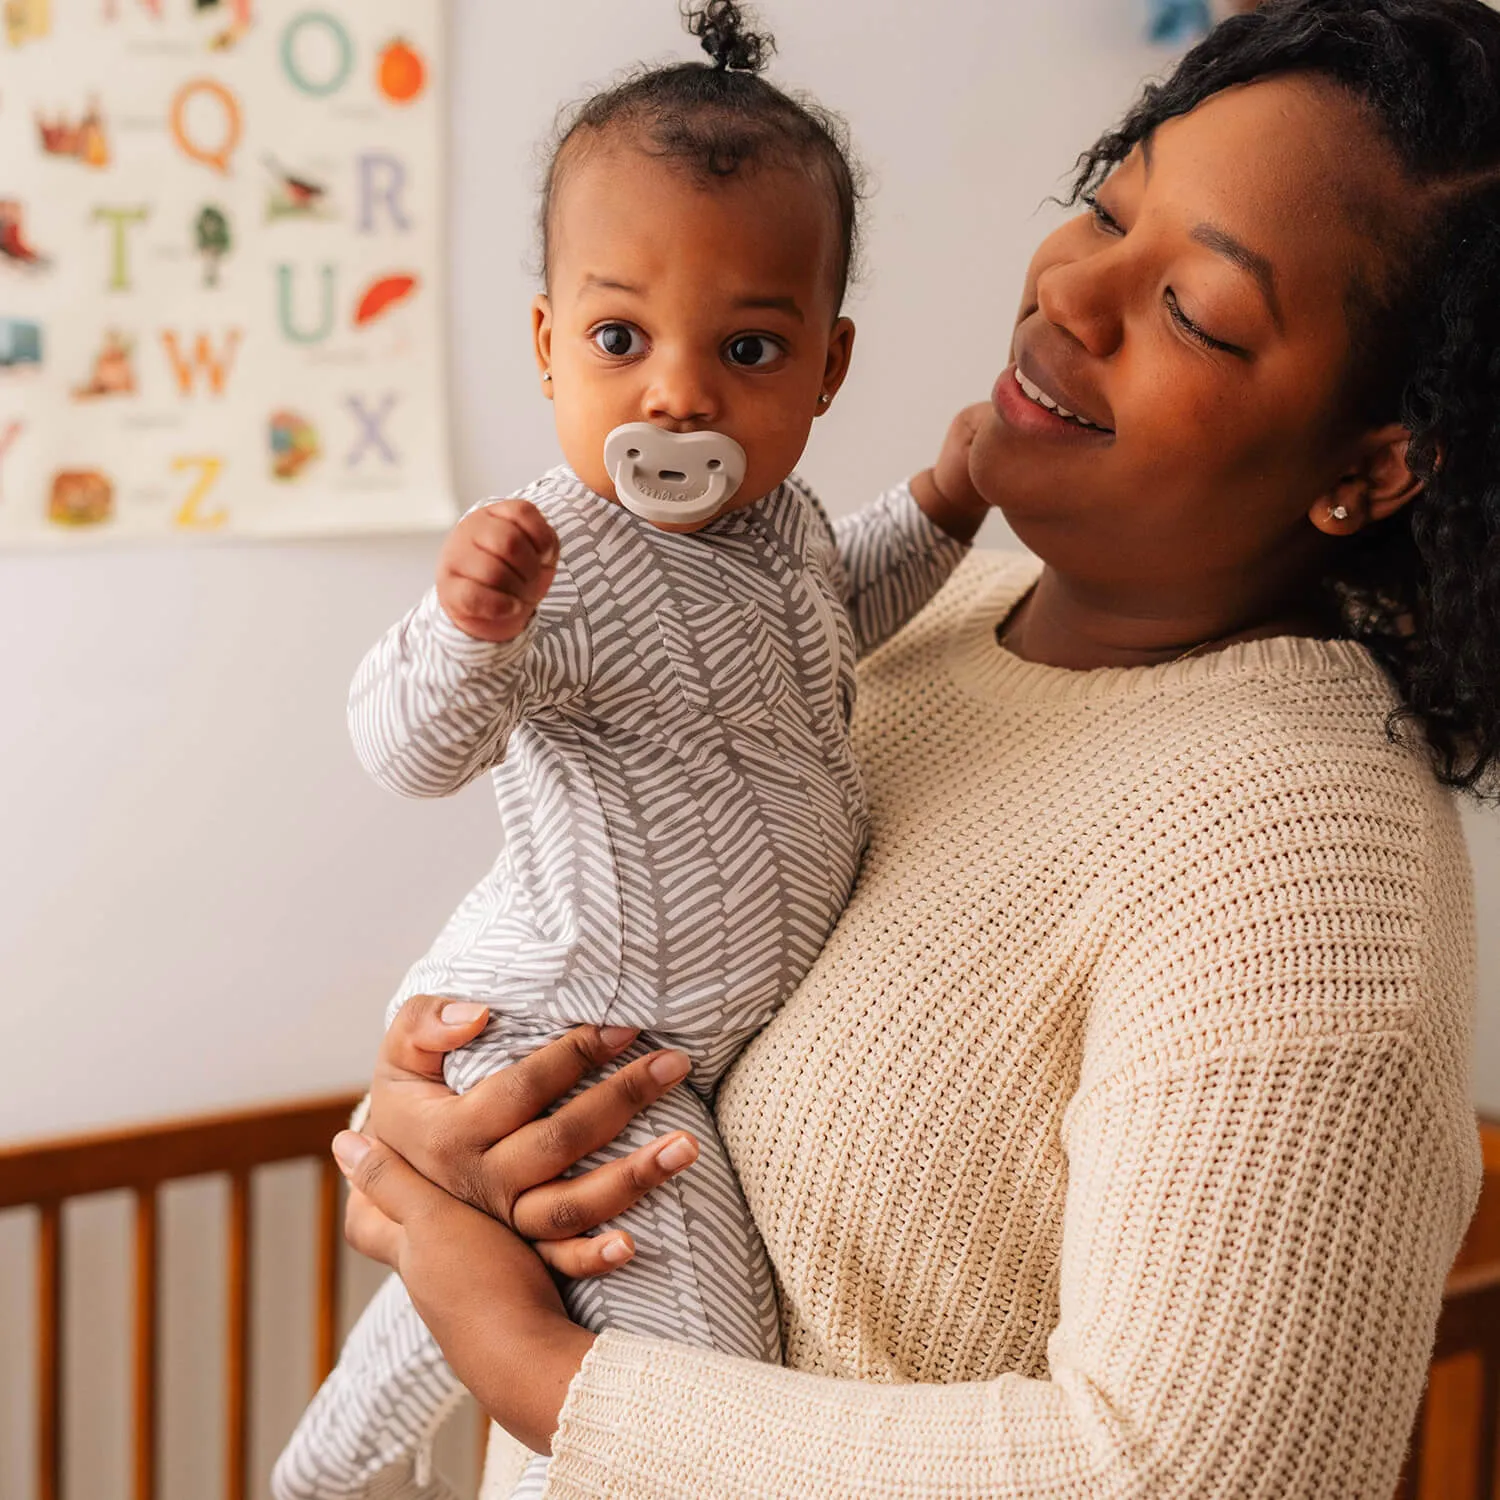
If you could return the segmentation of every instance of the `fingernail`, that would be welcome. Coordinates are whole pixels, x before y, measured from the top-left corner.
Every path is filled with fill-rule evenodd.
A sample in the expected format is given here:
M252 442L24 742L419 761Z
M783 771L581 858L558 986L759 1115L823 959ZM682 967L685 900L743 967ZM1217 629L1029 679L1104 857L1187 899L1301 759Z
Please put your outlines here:
M667 1084L675 1083L685 1077L691 1069L691 1060L683 1053L674 1051L665 1053L652 1060L648 1069L651 1075L658 1083Z
M607 1263L615 1265L621 1264L631 1258L634 1253L629 1243L622 1237L617 1236L612 1238L601 1250L601 1257Z
M613 1050L623 1048L639 1034L637 1029L617 1026L600 1028L600 1037L605 1046Z
M696 1158L698 1153L696 1145L690 1139L680 1138L671 1142L658 1153L657 1161L664 1170L675 1172L692 1163Z
M441 1009L440 1018L442 1024L456 1026L469 1024L487 1013L488 1007L479 1002L450 1002Z
M541 560L544 566L552 566L558 559L558 548L555 546L550 546L541 553Z
M332 1144L332 1151L340 1166L346 1171L354 1171L371 1149L371 1143L367 1138L353 1131L344 1131L336 1135Z

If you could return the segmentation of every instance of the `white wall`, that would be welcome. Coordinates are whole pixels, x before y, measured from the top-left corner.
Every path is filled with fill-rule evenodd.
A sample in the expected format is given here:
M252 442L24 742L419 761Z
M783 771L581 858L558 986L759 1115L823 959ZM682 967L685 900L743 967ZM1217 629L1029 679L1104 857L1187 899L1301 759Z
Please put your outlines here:
M494 851L495 819L482 786L446 804L403 804L367 784L346 746L342 699L360 653L427 585L438 541L425 537L340 544L159 546L76 557L0 556L0 700L8 717L0 741L0 1016L0 1140L355 1085L367 1074L387 993ZM812 89L849 118L873 179L867 278L851 309L861 329L853 374L832 414L818 425L804 468L835 510L850 507L928 460L952 411L985 394L1002 363L1025 260L1055 210L1038 207L1082 148L1163 59L1139 42L1145 0L977 0L921 8L906 0L764 0L782 48L777 77ZM631 59L685 51L672 0L456 0L453 46L452 285L454 433L461 490L469 498L515 486L556 460L547 407L538 394L527 340L535 144L559 106ZM1500 953L1489 930L1500 906L1500 815L1473 824L1486 931L1477 1098L1500 1110ZM21 1493L22 1428L0 1414L0 1493ZM0 1284L10 1281L20 1241L0 1237ZM0 1371L0 1413L20 1377ZM0 1295L0 1328L22 1314ZM117 1492L102 1472L87 1494Z

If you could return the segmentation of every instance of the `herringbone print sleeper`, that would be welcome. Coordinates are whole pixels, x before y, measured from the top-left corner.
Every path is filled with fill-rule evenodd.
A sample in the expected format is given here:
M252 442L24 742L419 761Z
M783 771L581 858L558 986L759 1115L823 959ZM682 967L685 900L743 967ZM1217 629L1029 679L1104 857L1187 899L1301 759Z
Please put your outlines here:
M498 646L462 634L430 594L371 651L353 682L349 719L360 759L379 783L409 796L445 796L490 770L504 830L501 854L401 985L389 1014L417 992L484 1001L492 1018L478 1041L447 1059L446 1078L460 1092L576 1023L638 1026L644 1035L621 1063L661 1045L684 1049L695 1063L687 1086L647 1110L592 1166L680 1128L702 1143L699 1162L618 1221L636 1237L638 1254L622 1271L564 1289L569 1311L588 1328L616 1327L764 1360L780 1360L770 1268L713 1125L709 1104L722 1073L806 973L847 900L868 831L863 789L849 741L855 659L887 639L937 592L965 551L925 518L904 485L834 527L799 480L693 534L665 534L590 491L563 467L523 490L558 532L561 558L555 583L523 636ZM449 1492L431 1471L430 1440L462 1392L394 1277L366 1311L275 1470L277 1500L436 1500ZM516 1495L540 1496L546 1463L538 1458Z

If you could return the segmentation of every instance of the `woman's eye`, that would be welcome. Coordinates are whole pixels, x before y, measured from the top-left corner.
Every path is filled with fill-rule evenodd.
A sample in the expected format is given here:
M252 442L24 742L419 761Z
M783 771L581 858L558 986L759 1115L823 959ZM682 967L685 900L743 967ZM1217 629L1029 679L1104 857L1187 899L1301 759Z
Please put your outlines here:
M615 358L624 358L644 352L645 340L639 330L626 323L608 323L592 331L591 338L595 345L605 354Z
M1214 337L1190 319L1181 307L1175 292L1169 286L1164 293L1164 299L1172 318L1187 335L1204 347L1244 357L1246 352L1237 346L1225 342Z
M725 347L725 354L730 363L741 367L750 368L764 366L780 358L783 352L781 345L773 339L759 335L741 335L731 340Z
M1097 226L1104 232L1114 235L1124 234L1123 226L1099 201L1095 194L1086 194L1083 200L1090 212Z

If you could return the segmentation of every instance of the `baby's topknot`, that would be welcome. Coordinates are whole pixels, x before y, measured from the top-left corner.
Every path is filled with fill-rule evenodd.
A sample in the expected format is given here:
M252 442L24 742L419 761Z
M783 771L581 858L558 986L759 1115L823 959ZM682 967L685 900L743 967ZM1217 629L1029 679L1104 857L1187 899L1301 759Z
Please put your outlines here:
M548 161L540 203L542 270L550 285L552 216L559 189L584 152L609 137L637 146L656 159L677 166L705 187L764 169L790 168L810 174L826 190L838 237L838 251L833 269L837 306L842 303L855 259L863 184L842 120L809 98L777 89L762 73L775 48L772 36L749 29L747 8L730 0L693 4L678 0L683 22L711 59L636 68L562 114Z
M775 48L774 38L770 35L746 30L746 14L734 0L712 0L702 7L684 6L683 14L689 33L700 39L703 48L719 70L755 73L761 73Z

